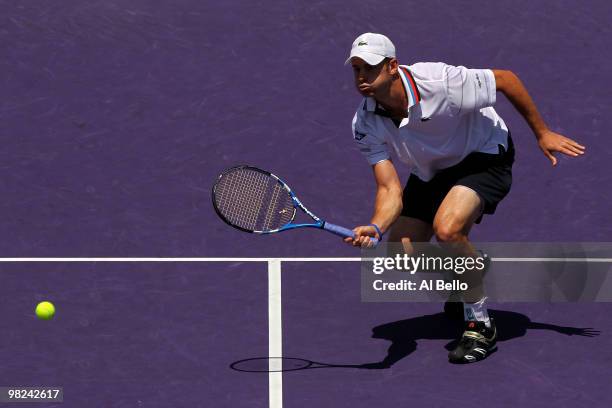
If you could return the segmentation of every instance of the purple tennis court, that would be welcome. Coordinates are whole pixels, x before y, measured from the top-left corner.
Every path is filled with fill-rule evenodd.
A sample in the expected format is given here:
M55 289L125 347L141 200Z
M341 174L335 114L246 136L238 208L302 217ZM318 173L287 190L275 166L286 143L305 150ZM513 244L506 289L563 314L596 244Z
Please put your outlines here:
M399 62L438 61L469 67L509 69L520 76L550 127L588 146L586 156L551 167L523 119L501 94L495 107L511 130L517 152L512 190L495 214L473 229L474 242L609 242L612 235L610 143L604 130L605 110L609 105L610 23L612 8L608 2L391 2L376 4L339 2L218 2L174 1L2 3L0 26L3 99L0 109L1 164L0 285L0 387L63 387L63 403L19 403L23 406L102 407L358 407L406 405L465 407L469 406L610 407L611 303L492 303L491 314L499 322L499 350L484 361L468 366L449 365L446 354L461 329L442 314L441 304L362 302L358 251L323 232L304 230L261 237L231 229L216 217L209 193L218 173L231 166L248 163L281 174L316 214L346 226L361 225L371 217L375 185L370 168L354 144L350 122L360 101L349 67L343 65L355 37L364 31L383 32L395 41ZM271 356L273 352L323 364L301 370L272 373L240 372L230 366L240 360ZM36 320L33 307L41 300L51 300L58 310L52 321Z

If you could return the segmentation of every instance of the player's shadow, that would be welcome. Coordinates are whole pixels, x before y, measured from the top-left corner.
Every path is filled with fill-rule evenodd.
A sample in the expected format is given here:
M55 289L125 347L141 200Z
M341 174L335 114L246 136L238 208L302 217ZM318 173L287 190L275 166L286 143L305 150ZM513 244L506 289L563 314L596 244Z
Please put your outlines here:
M389 323L374 327L372 331L372 338L388 340L391 344L386 355L381 361L370 363L362 364L360 368L379 369L388 368L412 353L417 349L417 341L422 339L451 340L445 347L448 351L454 348L463 328L463 321L451 320L442 313L437 313ZM495 320L498 332L498 343L524 336L528 330L549 330L564 335L574 335L590 337L599 335L599 331L588 328L581 328L561 326L545 323L533 322L526 315L515 312L498 310L489 310L489 315Z
M291 360L300 360L307 363L301 368L282 369L278 371L293 371L314 368L345 368L368 369L387 369L417 350L418 340L450 340L445 347L448 351L453 348L463 329L463 322L459 320L451 320L443 313L436 313L393 322L377 326L372 329L372 338L383 339L391 342L386 355L382 360L374 362L357 364L341 364L317 363L304 359L287 359ZM533 322L525 315L516 312L496 310L489 310L490 316L495 319L498 332L498 343L524 336L528 330L549 330L564 335L574 335L588 337L598 336L600 332L591 328L581 328L555 325L546 323ZM264 361L267 368L267 357L248 359L241 361L259 360ZM229 367L238 371L252 371L247 369L236 369L237 361ZM265 371L259 369L254 371Z
M383 324L372 329L372 338L391 341L387 354L381 360L369 363L361 363L345 364L314 362L306 359L289 358L286 362L293 363L298 360L301 366L281 369L276 371L294 371L306 369L320 368L386 369L416 351L419 340L451 340L444 348L451 350L454 346L463 329L463 322L459 320L451 320L443 313L437 313ZM504 310L495 310L490 309L489 314L496 322L498 338L498 343L524 336L528 330L550 330L566 336L576 336L591 337L598 336L600 332L591 328L559 326L553 324L534 322L523 314ZM237 371L250 371L257 372L268 371L268 357L260 357L233 362L230 367ZM245 362L256 362L260 367L253 370L238 367Z

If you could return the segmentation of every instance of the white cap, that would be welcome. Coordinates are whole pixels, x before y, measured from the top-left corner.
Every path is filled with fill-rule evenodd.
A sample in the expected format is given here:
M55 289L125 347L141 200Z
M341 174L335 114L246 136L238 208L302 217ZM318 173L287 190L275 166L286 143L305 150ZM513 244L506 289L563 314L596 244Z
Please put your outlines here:
M352 46L349 58L345 61L345 65L350 62L351 58L356 57L360 58L370 65L376 65L383 61L384 58L389 57L395 58L396 57L394 44L385 35L374 33L364 33L357 37L353 43Z

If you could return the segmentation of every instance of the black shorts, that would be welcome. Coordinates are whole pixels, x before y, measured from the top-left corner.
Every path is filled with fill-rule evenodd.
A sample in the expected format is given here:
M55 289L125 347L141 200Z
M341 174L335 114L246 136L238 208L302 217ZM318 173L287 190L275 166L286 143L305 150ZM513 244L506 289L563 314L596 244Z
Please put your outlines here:
M513 142L509 133L508 138L508 150L499 144L499 154L492 154L477 152L471 153L458 164L440 171L428 182L423 181L413 174L409 178L403 192L403 207L402 216L413 217L432 224L436 213L442 202L452 187L458 185L465 186L475 191L480 197L483 203L483 214L493 214L498 204L509 192L512 181L512 166L515 154ZM475 222L480 223L482 214Z

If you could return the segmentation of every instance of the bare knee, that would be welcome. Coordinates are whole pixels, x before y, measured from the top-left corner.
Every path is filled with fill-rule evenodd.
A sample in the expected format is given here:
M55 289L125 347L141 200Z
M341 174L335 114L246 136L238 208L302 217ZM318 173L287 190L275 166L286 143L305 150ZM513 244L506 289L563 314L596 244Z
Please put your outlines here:
M434 233L436 237L437 241L445 243L462 242L467 239L467 235L463 226L457 223L451 222L441 222L434 224Z

